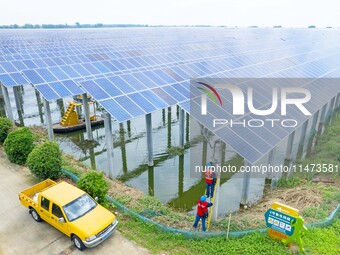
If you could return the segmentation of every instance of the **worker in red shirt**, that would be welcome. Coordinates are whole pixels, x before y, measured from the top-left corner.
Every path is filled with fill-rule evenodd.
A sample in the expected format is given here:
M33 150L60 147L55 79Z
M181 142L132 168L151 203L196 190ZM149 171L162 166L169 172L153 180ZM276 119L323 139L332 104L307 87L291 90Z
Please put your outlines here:
M209 161L206 166L206 172L204 173L206 185L206 194L207 198L211 197L212 198L214 194L213 174L212 170L213 164L211 161Z
M202 219L202 231L206 232L206 228L205 223L207 217L208 219L208 207L212 206L213 204L206 201L207 198L204 194L198 201L196 217L195 221L193 225L194 228L197 229L198 222Z

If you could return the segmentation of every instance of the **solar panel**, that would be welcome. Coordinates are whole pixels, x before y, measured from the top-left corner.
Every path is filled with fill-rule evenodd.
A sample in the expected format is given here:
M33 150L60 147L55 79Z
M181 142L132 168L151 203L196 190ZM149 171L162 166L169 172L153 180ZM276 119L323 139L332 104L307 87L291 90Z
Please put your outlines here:
M198 96L201 91L190 89L189 78L194 77L316 77L339 77L339 39L337 30L315 31L301 29L297 34L295 30L251 30L216 28L166 28L162 29L140 29L102 30L92 31L90 38L87 30L41 31L37 34L26 31L18 31L18 38L12 37L13 31L4 31L0 36L0 81L7 86L12 86L33 83L46 99L52 100L65 96L81 94L86 91L92 96L120 122L179 103L187 111L194 111L188 100L190 96ZM276 134L268 128L253 134L240 129L227 134L217 133L222 137L232 143L241 137L241 143L234 146L247 152L249 162L254 160L289 133L281 127ZM309 87L320 96L308 104L311 110L316 111L332 96L332 92L326 92L317 87ZM271 92L265 88L258 87L254 101L255 106L260 105ZM231 106L231 96L221 93L225 106ZM294 109L291 114L295 118L302 118L301 113ZM213 116L207 116L203 124L207 125ZM269 146L257 147L265 139ZM329 87L336 92L338 88L330 82ZM254 137L254 143L250 144L249 137ZM255 116L249 115L245 118L251 118ZM21 71L24 76L19 76ZM278 116L273 113L273 118Z

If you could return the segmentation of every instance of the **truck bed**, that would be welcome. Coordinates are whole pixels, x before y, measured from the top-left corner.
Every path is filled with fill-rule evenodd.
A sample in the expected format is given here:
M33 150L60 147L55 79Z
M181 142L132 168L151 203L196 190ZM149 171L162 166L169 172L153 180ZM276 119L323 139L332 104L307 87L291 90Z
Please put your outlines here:
M37 207L37 201L35 201L34 197L37 197L36 194L58 183L50 179L47 179L19 193L19 199L24 206L27 207Z

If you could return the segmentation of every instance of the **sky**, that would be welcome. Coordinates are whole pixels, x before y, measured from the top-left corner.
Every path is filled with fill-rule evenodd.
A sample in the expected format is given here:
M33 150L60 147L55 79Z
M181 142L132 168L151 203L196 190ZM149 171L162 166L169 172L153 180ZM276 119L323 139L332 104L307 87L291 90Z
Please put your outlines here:
M313 24L319 27L340 27L340 1L334 0L240 0L146 0L125 0L121 1L111 0L60 0L56 1L40 0L0 0L0 25L15 24L22 25L26 23L35 24L74 24L78 22L82 24L93 24L97 23L112 24L137 24L160 25L220 25L245 27L255 25L261 27L280 25L284 27L306 27Z

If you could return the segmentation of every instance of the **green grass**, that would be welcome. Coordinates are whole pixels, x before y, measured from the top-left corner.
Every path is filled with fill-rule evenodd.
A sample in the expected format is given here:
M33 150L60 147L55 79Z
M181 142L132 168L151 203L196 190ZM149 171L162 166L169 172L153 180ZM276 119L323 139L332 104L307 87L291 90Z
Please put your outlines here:
M291 248L285 246L278 241L272 239L266 234L257 233L248 235L241 238L233 238L228 240L224 237L211 238L207 239L197 240L188 239L180 235L166 233L153 226L134 219L127 216L121 217L119 229L128 238L147 248L151 252L155 254L186 254L184 255L224 254L255 255L298 254L298 248L295 243ZM306 254L325 254L334 255L339 254L340 246L340 220L338 219L332 226L322 229L310 229L303 238L305 244Z

